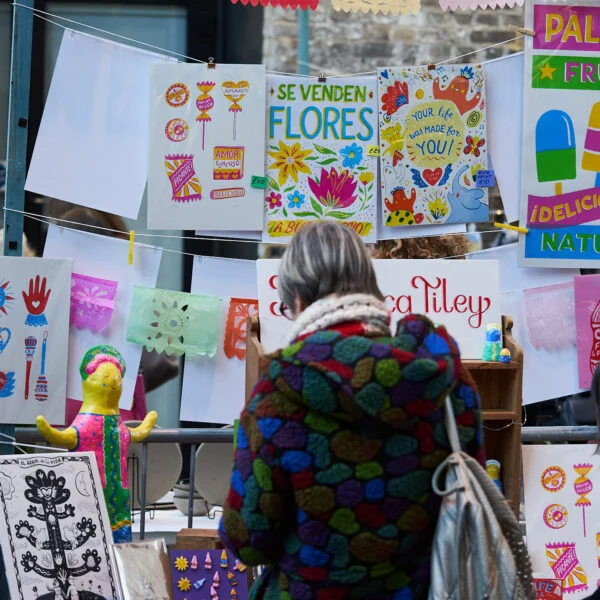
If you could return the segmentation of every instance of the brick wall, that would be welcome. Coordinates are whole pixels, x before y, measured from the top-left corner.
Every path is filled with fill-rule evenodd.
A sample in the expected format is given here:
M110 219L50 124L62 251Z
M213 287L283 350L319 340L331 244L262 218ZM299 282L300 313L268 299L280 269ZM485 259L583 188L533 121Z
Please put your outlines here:
M372 71L378 66L395 66L403 64L426 64L457 56L516 36L509 28L509 24L523 26L523 8L517 7L511 9L443 12L437 0L422 0L421 11L416 15L400 16L337 12L333 9L329 0L322 0L319 9L310 12L310 61L313 67L312 74L322 70L330 75ZM268 7L264 14L264 61L270 69L296 73L297 27L295 11ZM463 59L464 63L499 57L522 49L522 39Z

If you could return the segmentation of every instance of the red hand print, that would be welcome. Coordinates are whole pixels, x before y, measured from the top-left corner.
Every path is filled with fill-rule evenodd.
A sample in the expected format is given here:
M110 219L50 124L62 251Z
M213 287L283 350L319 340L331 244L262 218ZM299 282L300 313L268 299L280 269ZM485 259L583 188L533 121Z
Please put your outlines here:
M44 277L40 284L40 276L38 275L35 279L35 284L33 277L29 283L29 292L27 295L23 290L22 294L27 310L32 315L38 316L42 314L46 307L51 292L51 288L46 291L46 277Z

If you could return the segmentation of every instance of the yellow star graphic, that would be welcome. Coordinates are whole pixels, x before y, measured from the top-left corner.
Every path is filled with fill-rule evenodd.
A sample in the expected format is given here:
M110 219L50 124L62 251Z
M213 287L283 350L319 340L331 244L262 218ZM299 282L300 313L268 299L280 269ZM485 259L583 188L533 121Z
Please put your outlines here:
M548 62L542 66L538 67L541 73L541 79L547 78L551 80L553 80L553 74L557 69L558 68L551 67L549 62Z

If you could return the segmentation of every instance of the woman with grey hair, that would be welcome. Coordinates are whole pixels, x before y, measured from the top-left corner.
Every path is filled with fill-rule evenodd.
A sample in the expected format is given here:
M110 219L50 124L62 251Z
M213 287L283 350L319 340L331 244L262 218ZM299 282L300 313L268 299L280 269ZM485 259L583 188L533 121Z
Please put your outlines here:
M431 489L431 474L449 452L441 411L445 395L451 394L464 450L483 461L481 420L477 392L460 360L458 348L446 331L421 316L408 316L399 323L395 336L390 330L390 320L368 251L356 233L344 225L324 221L305 226L295 235L280 264L279 283L281 298L295 320L291 345L269 356L269 363L240 419L230 488L219 530L224 543L244 564L267 566L249 594L251 599L342 600L348 598L387 600L426 599L429 587L431 545L441 502Z

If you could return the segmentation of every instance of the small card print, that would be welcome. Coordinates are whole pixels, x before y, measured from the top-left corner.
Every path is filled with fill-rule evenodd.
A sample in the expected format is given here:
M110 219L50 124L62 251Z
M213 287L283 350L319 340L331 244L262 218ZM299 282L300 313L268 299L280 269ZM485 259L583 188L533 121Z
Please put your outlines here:
M213 180L239 180L243 178L244 172L244 148L239 146L235 147L215 146L213 153L214 162L213 175Z

